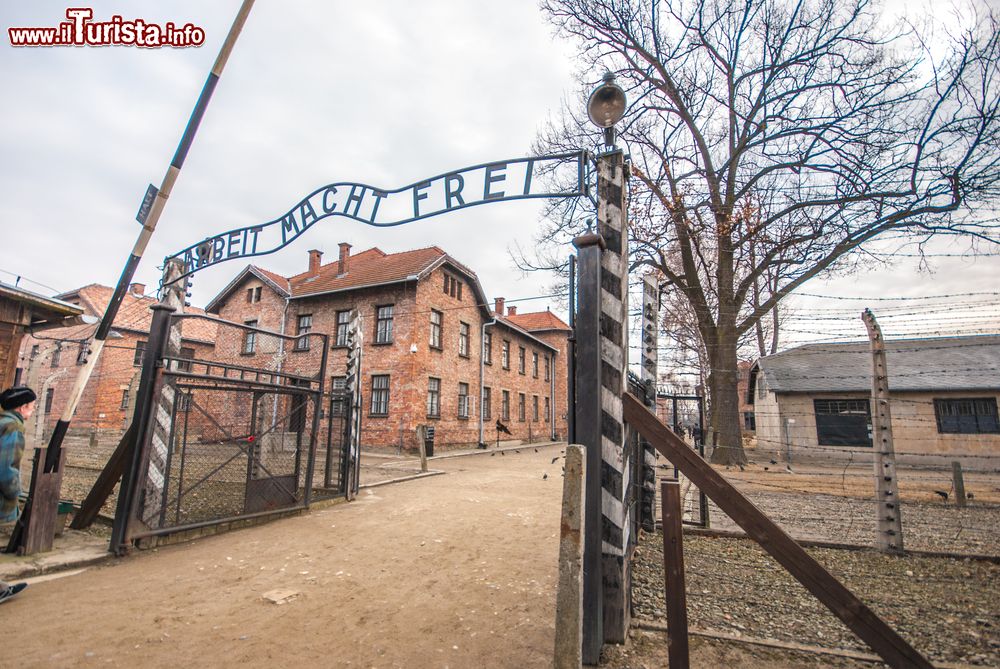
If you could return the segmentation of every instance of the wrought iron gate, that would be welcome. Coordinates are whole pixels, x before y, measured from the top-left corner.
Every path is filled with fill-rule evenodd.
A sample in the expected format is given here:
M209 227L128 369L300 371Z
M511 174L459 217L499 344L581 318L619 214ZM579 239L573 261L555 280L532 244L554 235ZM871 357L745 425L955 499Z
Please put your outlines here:
M174 341L159 356L152 327L148 355L157 356L150 393L145 434L139 444L142 454L135 489L136 504L129 518L129 540L307 507L315 499L347 495L348 438L347 407L352 403L346 389L326 386L329 339L324 333L289 336L201 315L166 316L158 319L170 334L161 335L160 342Z

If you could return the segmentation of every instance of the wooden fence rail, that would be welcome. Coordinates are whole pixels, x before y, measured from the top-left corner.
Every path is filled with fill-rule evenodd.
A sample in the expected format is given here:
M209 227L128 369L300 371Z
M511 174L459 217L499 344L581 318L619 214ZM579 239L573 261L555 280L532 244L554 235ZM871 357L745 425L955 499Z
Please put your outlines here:
M669 429L635 397L625 393L623 397L623 413L626 422L640 433L665 457L711 499L753 539L807 589L864 641L891 667L932 669L927 660L813 558L786 533Z

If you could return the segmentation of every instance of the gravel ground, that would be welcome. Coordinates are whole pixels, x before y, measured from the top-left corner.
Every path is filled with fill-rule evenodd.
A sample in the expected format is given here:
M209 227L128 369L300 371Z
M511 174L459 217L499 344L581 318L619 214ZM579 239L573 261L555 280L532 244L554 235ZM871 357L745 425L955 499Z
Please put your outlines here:
M987 666L1000 666L1000 611L997 601L1000 566L990 562L966 559L894 557L868 551L809 549L810 553L929 659ZM870 651L854 634L801 586L782 567L750 540L686 536L684 548L689 626L759 638L771 638L819 646ZM662 537L659 532L645 535L634 561L633 588L635 615L665 624ZM822 666L855 666L848 663ZM641 666L637 663L611 666ZM787 666L817 666L793 663Z

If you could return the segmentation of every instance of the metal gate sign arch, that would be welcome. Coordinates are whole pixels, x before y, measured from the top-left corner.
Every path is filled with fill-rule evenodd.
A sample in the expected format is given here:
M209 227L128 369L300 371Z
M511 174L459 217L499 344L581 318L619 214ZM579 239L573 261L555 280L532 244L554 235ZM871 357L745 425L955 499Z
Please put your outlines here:
M227 231L191 245L166 260L181 260L184 276L224 261L273 253L288 245L321 220L333 216L341 216L375 227L391 227L442 214L488 203L525 199L577 197L586 193L587 152L577 151L568 153L506 160L481 164L452 171L391 190L353 182L336 182L316 189L279 217L268 222ZM540 181L534 178L536 173L559 174L559 178ZM572 183L567 190L546 187L551 183Z

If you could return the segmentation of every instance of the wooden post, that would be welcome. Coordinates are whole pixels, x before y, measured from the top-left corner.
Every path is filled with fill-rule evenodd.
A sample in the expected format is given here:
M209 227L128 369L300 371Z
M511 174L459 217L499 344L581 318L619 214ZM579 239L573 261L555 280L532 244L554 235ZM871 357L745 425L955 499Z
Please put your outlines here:
M957 506L963 509L966 505L966 494L964 484L964 479L961 464L959 461L952 461L953 482L954 492L956 499Z
M682 517L681 498L679 482L675 480L662 480L661 488L662 520L666 607L668 626L668 656L670 669L687 669L689 665L688 630L686 607L686 597L682 534Z
M868 332L871 345L873 371L871 403L874 472L876 487L877 534L875 543L879 551L890 553L900 553L904 552L901 517L901 503L899 496L892 430L887 363L883 336L873 313L866 309L861 315Z
M425 472L427 471L426 438L426 426L422 425L417 427L418 444L421 472Z

